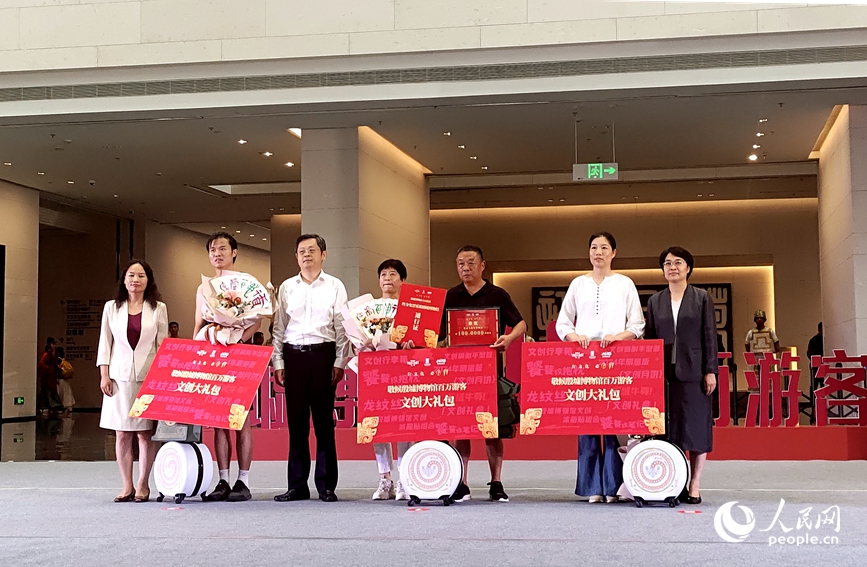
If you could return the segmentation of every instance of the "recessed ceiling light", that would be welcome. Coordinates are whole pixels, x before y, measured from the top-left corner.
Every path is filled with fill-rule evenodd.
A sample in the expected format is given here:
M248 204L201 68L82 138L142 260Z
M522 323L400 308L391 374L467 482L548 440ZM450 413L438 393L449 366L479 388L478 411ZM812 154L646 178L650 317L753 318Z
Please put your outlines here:
M12 166L12 162L4 162L4 166Z
M261 152L261 156L262 155L265 157L270 157L274 154L269 151L264 151L266 152Z
M70 180L66 182L69 184L74 184L74 181Z
M488 170L488 167L486 166L481 166L481 169L484 170Z
M275 209L273 208L269 208L269 211L273 212Z
M761 148L761 145L757 144L753 144L753 149L757 149Z
M282 208L279 208L279 211L283 211L286 209Z
M715 197L715 193L709 193L708 196L711 197Z
M263 241L267 241L267 238L262 238Z
M697 197L703 197L703 194L697 194Z
M768 119L766 118L762 118L758 120L760 121L758 122L763 123L768 121Z
M241 140L238 140L238 143L243 145L247 143L247 141L243 139L239 139Z
M465 149L465 145L458 145L457 147L460 149Z
M751 161L756 161L758 158L759 157L755 154L751 154L748 159Z
M469 160L470 159L473 160L477 160L477 156L470 156Z
M241 231L239 230L234 231L237 233L241 233Z
M249 237L251 237L251 238L255 236L254 234L250 234Z
M565 202L565 200L566 199L562 198L558 201L563 202Z
M445 132L443 132L443 135L446 136L451 136L451 132L449 131Z
M302 130L299 128L288 128L287 131L300 139L302 136Z
M226 229L228 227L224 226L219 227L222 229Z
M765 134L761 132L757 132L759 133L756 133L756 137L763 137Z
M119 196L116 194L113 195L115 199L116 198Z
M553 202L553 199L548 199L548 202Z
M283 164L287 167L294 167L295 164L292 162L290 161Z
M45 175L45 173L43 172L37 172L37 175Z

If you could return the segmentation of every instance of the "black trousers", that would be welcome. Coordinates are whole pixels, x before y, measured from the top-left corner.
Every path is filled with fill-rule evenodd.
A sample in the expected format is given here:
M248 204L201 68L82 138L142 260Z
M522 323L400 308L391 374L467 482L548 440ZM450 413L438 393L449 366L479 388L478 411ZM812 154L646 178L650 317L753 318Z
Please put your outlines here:
M298 351L285 344L283 348L284 366L284 383L289 434L288 473L288 488L304 493L308 490L308 481L311 465L311 457L309 443L309 431L311 414L316 438L316 463L314 477L316 488L321 493L335 490L338 479L338 466L336 449L334 416L335 386L331 385L332 371L336 356L335 343L326 343L316 350Z

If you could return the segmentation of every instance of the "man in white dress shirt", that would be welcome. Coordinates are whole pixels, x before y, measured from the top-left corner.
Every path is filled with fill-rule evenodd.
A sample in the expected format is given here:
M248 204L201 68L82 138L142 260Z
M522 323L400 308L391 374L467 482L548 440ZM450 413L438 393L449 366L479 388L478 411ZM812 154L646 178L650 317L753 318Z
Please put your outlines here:
M276 381L285 387L289 433L288 476L288 491L274 497L275 501L284 502L310 499L308 480L311 464L311 458L308 439L311 414L316 438L316 464L314 479L320 501L337 502L335 491L338 478L334 417L335 386L343 379L344 369L351 354L350 345L344 331L340 309L347 301L346 289L340 280L323 272L322 265L326 257L326 242L320 235L303 233L296 241L296 257L300 270L300 274L281 283L273 319L274 353L272 359Z

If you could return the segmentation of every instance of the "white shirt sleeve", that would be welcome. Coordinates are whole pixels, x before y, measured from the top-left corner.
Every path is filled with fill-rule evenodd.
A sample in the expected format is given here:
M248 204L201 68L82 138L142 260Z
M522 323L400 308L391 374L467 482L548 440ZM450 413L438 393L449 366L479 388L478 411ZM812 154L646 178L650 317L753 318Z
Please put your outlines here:
M577 278L570 283L570 284L561 305L555 327L557 334L561 340L565 340L565 337L569 334L575 332L575 321L577 313L575 302L576 288L578 284Z
M285 300L285 290L288 280L282 283L278 290L277 299L277 304L274 309L273 316L272 344L274 349L272 356L272 365L275 370L284 370L283 352L282 352L284 340L285 328L289 317L286 311Z
M336 279L337 290L334 308L333 323L335 332L336 356L334 367L344 369L349 360L352 356L351 346L342 323L343 317L341 309L347 302L347 293L344 285L341 281Z

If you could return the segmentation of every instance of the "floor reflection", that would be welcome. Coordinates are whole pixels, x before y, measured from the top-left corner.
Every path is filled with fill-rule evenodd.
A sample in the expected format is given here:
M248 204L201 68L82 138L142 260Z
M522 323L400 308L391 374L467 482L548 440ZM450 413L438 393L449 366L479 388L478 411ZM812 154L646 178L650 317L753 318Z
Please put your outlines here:
M115 460L115 432L99 428L100 413L96 412L72 413L68 415L38 417L36 421L35 448L35 460L64 460L87 461Z

